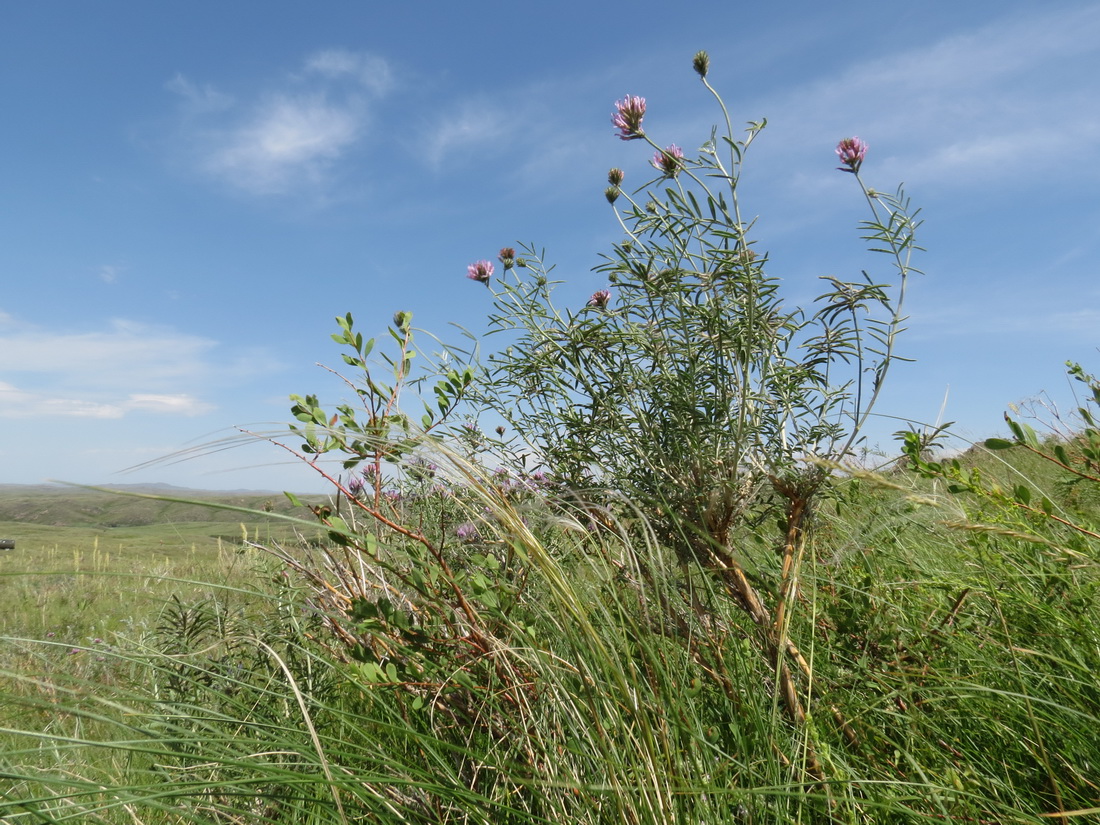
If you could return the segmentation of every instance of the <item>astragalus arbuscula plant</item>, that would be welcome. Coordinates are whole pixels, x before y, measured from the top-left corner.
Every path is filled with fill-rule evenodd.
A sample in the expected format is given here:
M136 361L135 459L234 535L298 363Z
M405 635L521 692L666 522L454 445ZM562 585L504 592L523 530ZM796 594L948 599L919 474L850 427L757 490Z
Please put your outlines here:
M1051 483L995 489L947 462L934 463L913 435L910 466L932 477L933 493L884 476L870 495L860 467L842 488L826 474L854 450L894 355L915 224L903 201L863 190L874 213L864 232L899 268L895 288L867 279L827 279L820 304L788 309L737 203L741 163L760 126L739 143L728 126L695 158L675 144L649 142L643 98L630 96L616 108L613 125L659 182L627 194L620 168L607 176L625 236L603 265L609 280L572 312L553 307L549 267L530 249L505 248L465 272L496 305L497 340L513 343L481 372L458 352L432 364L404 312L378 342L363 340L350 315L337 319L350 400L326 410L316 395L294 396L290 450L330 481L331 497L305 499L311 519L287 519L305 534L244 541L265 550L244 590L235 551L217 593L248 597L246 614L220 609L221 600L171 601L152 635L118 651L110 685L98 627L89 644L0 636L0 820L16 822L271 823L638 823L1035 823L1096 815L1096 728L1100 726L1097 519L1076 512L1098 477L1100 442L1093 408L1080 439L1047 444L1015 421L1012 439L989 442L1004 455L1025 454L1078 479L1069 498L1037 494ZM929 510L945 480L997 517L952 532ZM836 146L841 169L859 178L868 146L854 137ZM37 571L20 600L5 600L14 619L43 611ZM478 422L471 400L507 418ZM828 491L838 508L814 506ZM803 552L821 561L800 572ZM1097 382L1080 374L1097 401Z
M835 149L843 172L849 173L870 209L862 234L895 272L892 278L822 276L824 287L812 307L791 307L783 301L780 278L770 272L767 253L757 246L741 197L740 182L747 153L767 122L750 122L743 137L735 133L727 106L708 81L709 58L701 51L693 63L703 85L717 103L723 120L692 158L674 143L663 147L645 128L646 100L630 95L617 102L611 119L621 139L647 144L654 152L648 163L659 174L633 190L623 188L627 172L611 169L605 194L624 235L598 268L609 283L575 311L556 305L552 268L533 247L501 256L503 275L484 279L492 293L491 331L509 342L504 350L489 357L484 383L472 388L482 403L507 419L522 448L556 478L613 508L618 499L640 508L663 542L675 548L683 560L719 573L762 631L793 718L805 715L783 662L788 649L786 611L795 596L807 522L828 475L822 467L851 457L897 355L894 344L904 322L903 306L919 222L901 188L891 197L868 188L860 177L868 146L858 138L843 139ZM768 599L749 579L743 547L735 546L734 532L749 519L764 519L778 507L782 528L782 561Z
M903 195L883 196L865 187L859 174L868 149L857 137L842 141L835 151L871 208L863 233L897 270L895 287L864 274L848 280L829 275L814 307L788 307L744 216L738 188L745 156L765 122L751 123L744 138L735 136L726 105L706 80L707 59L700 54L695 68L725 119L693 158L676 144L659 145L645 130L646 101L633 95L617 102L612 121L621 138L653 149L640 163L658 176L632 192L623 188L626 172L612 168L605 193L624 235L599 267L609 281L573 312L555 305L551 268L533 247L502 248L497 260L469 263L465 276L488 289L491 330L505 346L478 371L454 350L434 368L416 355L410 315L398 312L390 331L394 354L372 350L347 316L337 319L355 400L328 412L314 395L294 396L293 452L313 464L333 486L333 500L311 508L330 540L310 556L277 547L274 551L310 585L310 607L328 624L344 657L406 714L424 714L432 736L459 729L477 747L510 747L511 768L493 763L494 788L534 787L549 753L562 755L560 700L575 698L606 678L594 701L619 721L598 733L597 749L624 746L658 765L680 747L680 737L710 744L727 735L729 752L779 752L797 782L821 782L832 770L806 706L813 669L789 635L811 512L828 479L827 465L852 455L894 359L917 222ZM694 689L720 696L726 712L749 701L784 710L793 723L783 732L702 725L703 738L664 721L663 703L683 667L693 670ZM734 685L725 647L731 611L752 626L738 644L739 667L761 673L770 689L748 701ZM747 523L755 528L779 516L778 562L744 546ZM458 758L464 782L484 784L487 768L482 757ZM632 764L610 786L650 793ZM573 627L556 645L539 636L539 622ZM503 418L493 439L466 412ZM655 815L672 791L661 785L647 801ZM642 681L659 687L648 703L637 700ZM618 740L619 731L643 731L645 740ZM521 746L533 727L545 738ZM420 399L425 410L419 420L408 411ZM581 574L570 582L563 558ZM379 379L377 360L393 377ZM571 783L600 784L588 775Z

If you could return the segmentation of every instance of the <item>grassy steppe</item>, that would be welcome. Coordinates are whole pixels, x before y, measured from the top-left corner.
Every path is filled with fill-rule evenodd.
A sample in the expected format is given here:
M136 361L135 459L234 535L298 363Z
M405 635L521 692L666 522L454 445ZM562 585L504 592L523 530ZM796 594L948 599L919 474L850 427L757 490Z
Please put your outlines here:
M153 493L121 494L72 487L0 485L0 538L15 540L15 550L0 552L0 599L7 609L0 613L0 633L38 635L66 628L101 629L116 612L142 616L173 591L198 592L208 583L224 583L250 575L239 550L247 540L255 543L295 538L295 526L270 517L265 511L285 515L295 510L282 495L230 495L196 491L180 491L199 503L184 503L150 497ZM252 513L244 513L226 508L250 508ZM187 581L199 582L189 588L180 584ZM307 536L317 532L306 528Z
M756 649L756 628L720 585L649 540L638 517L622 530L595 528L538 499L490 502L492 514L452 497L401 503L405 523L438 526L450 579L416 542L378 532L373 556L294 542L284 526L201 521L126 527L21 525L19 551L1 555L0 687L8 700L0 711L0 815L14 823L636 822L640 823L929 822L1020 823L1090 821L1100 807L1100 555L1097 543L982 499L947 495L943 485L895 472L882 480L843 480L818 512L789 631L808 663L798 682L810 718L793 725L777 697L775 671ZM1021 454L973 455L986 477L1017 484L1020 472L1068 518L1095 521L1095 505L1050 468ZM749 574L764 593L777 578L776 549L747 526L735 537ZM448 540L458 522L473 516L482 534L475 542ZM347 600L344 581L363 587L363 596ZM454 608L458 589L470 613Z

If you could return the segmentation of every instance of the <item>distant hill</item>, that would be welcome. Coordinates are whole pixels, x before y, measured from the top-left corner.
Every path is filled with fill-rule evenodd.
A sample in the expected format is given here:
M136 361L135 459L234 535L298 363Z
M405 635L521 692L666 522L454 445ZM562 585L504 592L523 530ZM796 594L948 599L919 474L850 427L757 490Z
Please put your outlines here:
M291 504L282 493L255 491L208 491L176 487L166 484L110 485L103 488L112 492L54 484L24 485L0 484L0 521L57 526L101 528L131 527L178 522L220 522L265 521L263 511L308 517L307 513ZM254 516L209 505L227 505L260 511ZM301 496L303 501L321 501L324 496ZM185 499L196 503L169 501L154 497Z
M283 491L246 489L223 490L213 491L183 487L162 483L144 483L142 484L115 484L93 485L105 489L123 492L143 493L183 497L236 496L284 496Z

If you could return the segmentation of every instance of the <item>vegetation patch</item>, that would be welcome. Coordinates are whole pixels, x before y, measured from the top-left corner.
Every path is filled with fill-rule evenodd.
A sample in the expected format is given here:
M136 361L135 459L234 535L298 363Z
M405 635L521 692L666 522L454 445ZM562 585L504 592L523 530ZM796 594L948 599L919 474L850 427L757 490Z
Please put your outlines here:
M609 281L580 308L560 307L547 255L529 244L468 265L467 276L487 297L494 350L483 360L474 344L426 355L408 312L397 312L385 337L365 339L349 313L336 319L349 398L331 405L312 394L291 396L293 425L274 445L306 462L331 485L328 497L181 501L177 496L3 493L0 508L20 549L1 556L0 817L12 823L930 823L1070 823L1100 816L1100 532L1096 504L1100 481L1100 380L1072 364L1083 397L1075 418L1044 433L1011 416L1009 434L953 458L936 447L946 428L899 432L902 458L876 468L860 462L863 429L896 362L920 219L901 189L887 196L862 181L871 148L854 136L837 144L838 166L868 210L860 229L885 274L823 275L821 296L807 306L789 306L740 200L740 173L764 120L736 133L726 104L708 82L709 56L698 52L691 65L722 121L694 155L648 134L646 99L630 94L613 106L616 136L648 146L650 179L631 189L626 171L610 169L605 195L623 234L599 267Z

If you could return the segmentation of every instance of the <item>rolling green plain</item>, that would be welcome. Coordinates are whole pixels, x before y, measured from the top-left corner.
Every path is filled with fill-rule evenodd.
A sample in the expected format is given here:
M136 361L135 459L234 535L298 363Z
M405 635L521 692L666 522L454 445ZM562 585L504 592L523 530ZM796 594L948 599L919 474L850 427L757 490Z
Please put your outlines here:
M948 492L949 481L916 477L903 469L839 480L816 514L789 631L806 669L796 674L806 718L793 721L779 699L775 667L756 650L750 616L702 571L689 569L635 529L608 530L587 526L538 497L499 503L493 517L476 514L483 534L476 542L447 539L465 517L454 494L404 510L407 523L438 524L447 573L415 545L379 536L375 558L340 547L339 536L311 528L310 513L276 496L191 495L214 507L76 489L0 488L0 537L17 541L0 559L0 817L6 823L693 822L1025 823L1094 821L1100 809L1100 542L1091 536L1098 514L1095 491L1068 483L1056 466L1025 451L977 451L963 459L988 484L1050 501L1054 519L1027 513L996 497ZM749 576L765 594L778 575L779 556L748 529L737 535ZM370 596L324 602L347 582L362 584ZM441 606L458 591L468 613L459 620ZM420 604L398 611L408 587L420 588ZM375 528L349 523L349 531L363 536ZM490 652L470 653L476 639Z
M0 485L0 538L15 541L15 549L0 552L0 600L6 607L0 614L0 631L5 635L57 639L58 643L77 645L133 624L157 609L171 593L190 597L217 585L247 579L253 572L249 559L259 552L245 550L246 543L295 538L294 528L265 516L264 507L285 515L294 509L282 494L222 494L168 489L172 493L216 505L188 504L151 498L152 489L133 495L51 485L32 486ZM253 509L251 514L216 508L220 505Z

